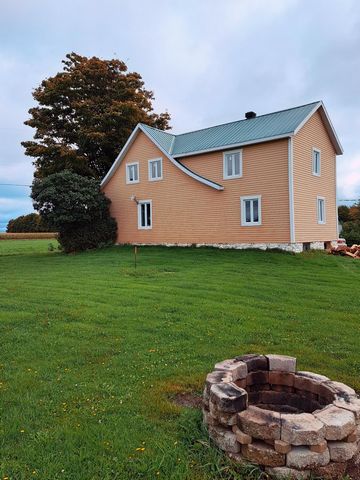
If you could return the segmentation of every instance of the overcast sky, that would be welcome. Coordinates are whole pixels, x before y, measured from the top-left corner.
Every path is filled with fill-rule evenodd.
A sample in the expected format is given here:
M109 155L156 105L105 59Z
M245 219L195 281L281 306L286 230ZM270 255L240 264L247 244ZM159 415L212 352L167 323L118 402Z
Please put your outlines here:
M346 153L338 159L338 198L360 198L360 0L118 0L0 0L0 183L31 184L33 174L32 159L25 157L20 141L32 138L33 130L23 124L33 103L31 92L46 77L54 75L61 69L61 61L71 50L88 57L93 55L108 59L116 57L126 62L130 70L140 72L147 87L155 92L155 110L170 112L174 134L243 118L244 112L251 110L261 114L323 99ZM9 218L33 211L28 187L0 186L0 228L5 226Z

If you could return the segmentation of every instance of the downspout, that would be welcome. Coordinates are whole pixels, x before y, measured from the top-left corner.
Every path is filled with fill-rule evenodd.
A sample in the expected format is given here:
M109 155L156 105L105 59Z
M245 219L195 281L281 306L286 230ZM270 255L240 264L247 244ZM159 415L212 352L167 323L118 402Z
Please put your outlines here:
M288 172L289 194L289 204L290 226L290 242L295 244L295 231L294 208L294 198L293 175L293 136L288 137Z

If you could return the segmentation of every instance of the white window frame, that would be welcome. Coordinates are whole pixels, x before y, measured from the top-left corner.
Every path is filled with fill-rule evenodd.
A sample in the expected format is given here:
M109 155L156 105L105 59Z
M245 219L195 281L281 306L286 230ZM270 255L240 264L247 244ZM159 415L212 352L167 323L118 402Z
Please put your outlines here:
M321 150L313 147L312 150L312 175L320 177L321 175ZM319 170L318 173L315 169L315 153L318 153L319 155Z
M241 220L241 225L244 226L261 226L262 224L262 209L261 202L262 196L260 195L250 195L246 196L241 196L240 198ZM257 222L246 222L246 206L245 202L249 200L258 200L258 213L259 221ZM251 209L252 211L252 206Z
M137 206L138 224L138 229L141 230L145 230L152 229L153 222L152 217L152 200L142 200L140 201L139 201ZM142 226L141 223L141 205L143 205L144 204L150 204L150 226Z
M163 179L163 161L162 157L158 157L160 158L156 158L148 160L148 177L149 181L158 181ZM160 162L161 174L161 176L157 177L152 177L152 163L155 162Z
M326 201L325 197L321 196L317 196L316 210L317 212L317 223L321 225L327 224L326 223ZM323 218L321 221L320 218L320 201L323 201Z
M130 163L127 163L126 166L126 183L129 184L139 183L140 179L140 173L139 166L139 162L134 162ZM137 167L138 179L136 180L130 180L129 175L129 167L133 166L136 165Z
M243 173L242 148L237 150L227 151L223 152L223 179L230 179L241 178ZM227 155L236 154L234 153L239 153L239 158L240 166L239 164L240 169L240 173L236 175L235 174L231 175L227 175L227 171L226 158ZM234 163L233 166L234 168Z

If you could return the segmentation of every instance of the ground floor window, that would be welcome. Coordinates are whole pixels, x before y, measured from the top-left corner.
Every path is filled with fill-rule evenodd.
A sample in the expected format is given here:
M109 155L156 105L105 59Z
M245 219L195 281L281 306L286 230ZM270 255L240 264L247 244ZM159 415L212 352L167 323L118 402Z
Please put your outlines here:
M250 226L261 225L261 195L255 195L253 196L247 196L241 197L241 225L246 226Z
M325 206L325 198L323 197L317 197L317 216L318 224L324 224L326 223Z
M146 200L144 201L139 201L138 204L138 228L141 229L151 229L152 227L152 201L150 200Z

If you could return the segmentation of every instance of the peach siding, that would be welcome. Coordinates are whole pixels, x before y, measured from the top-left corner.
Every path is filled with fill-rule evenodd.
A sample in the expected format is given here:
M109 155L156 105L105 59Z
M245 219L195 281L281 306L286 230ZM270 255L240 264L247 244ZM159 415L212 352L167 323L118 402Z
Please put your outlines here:
M111 212L118 222L118 243L204 243L208 244L225 243L289 242L288 164L288 144L286 139L243 147L243 177L239 179L223 180L223 160L222 151L190 157L182 160L183 164L209 179L221 184L226 188L221 192L201 183L185 174L172 164L148 138L144 133L140 132L117 170L104 188L104 192L112 201ZM262 226L241 226L240 217L240 195L262 195ZM129 198L135 194L138 200L152 200L152 230L138 230L137 208L136 203ZM163 157L163 180L152 182L148 181L148 159ZM136 184L126 184L126 163L139 162L140 182Z
M300 130L294 138L293 166L295 237L296 242L332 241L337 238L336 188L336 153L321 119L320 112L316 112ZM320 177L312 175L312 151L313 147L321 150L321 173ZM326 225L317 224L317 196L325 197Z

